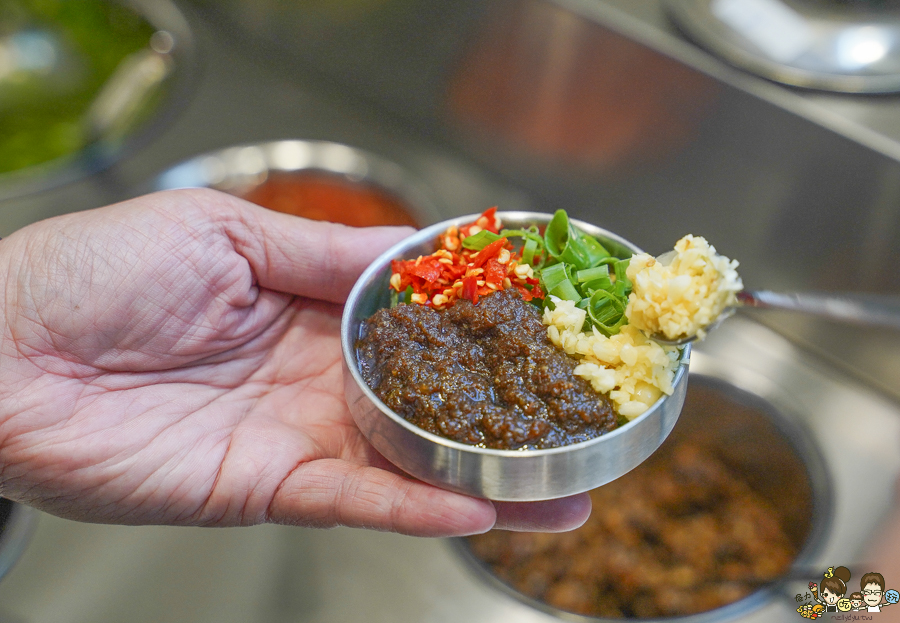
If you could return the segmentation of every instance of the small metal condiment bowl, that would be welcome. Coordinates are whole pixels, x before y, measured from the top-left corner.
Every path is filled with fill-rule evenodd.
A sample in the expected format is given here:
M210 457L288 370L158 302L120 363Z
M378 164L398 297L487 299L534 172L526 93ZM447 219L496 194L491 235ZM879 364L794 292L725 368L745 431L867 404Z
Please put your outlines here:
M422 430L388 408L366 384L359 370L356 345L362 323L379 309L389 306L389 282L392 260L430 254L435 250L438 237L447 227L471 222L479 215L468 215L435 224L402 241L384 253L361 275L346 301L341 330L343 355L345 395L355 421L370 443L392 463L414 477L446 489L498 501L533 501L559 498L596 488L625 474L650 456L668 436L680 414L687 389L690 346L683 347L672 395L660 398L650 409L627 424L592 440L557 448L524 451L487 449L455 442ZM641 251L638 247L614 234L596 226L573 220L574 224L607 245L614 254ZM507 228L547 225L553 215L528 212L497 213Z
M395 197L419 225L426 225L437 220L440 213L439 204L428 186L400 164L374 153L350 145L327 141L285 139L258 143L238 145L199 155L176 165L164 172L156 179L153 190L163 190L194 187L206 187L241 196L266 182L272 174L316 172L328 174L351 184L376 187Z

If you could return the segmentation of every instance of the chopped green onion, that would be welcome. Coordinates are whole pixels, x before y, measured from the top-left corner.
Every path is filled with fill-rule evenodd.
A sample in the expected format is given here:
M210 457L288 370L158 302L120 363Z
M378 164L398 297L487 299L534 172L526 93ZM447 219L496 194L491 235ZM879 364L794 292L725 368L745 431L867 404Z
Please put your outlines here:
M522 253L522 262L529 265L534 265L534 259L535 253L538 249L538 243L535 239L527 238Z
M540 279L545 291L549 292L564 281L568 281L569 277L567 273L565 264L560 263L544 268L540 271Z
M545 292L566 300L571 300L576 302L583 298L573 284L566 265L559 263L542 269L539 274L540 280Z
M632 285L626 274L627 269L630 263L630 258L617 261L614 265L614 271L616 278L615 291L618 296L622 297L626 297L631 293Z
M391 287L390 292L390 308L396 308L399 303L399 293Z
M587 296L591 295L598 290L603 290L609 292L614 292L615 288L614 283L608 278L604 279L600 279L582 284L579 284L581 291Z
M480 251L493 242L503 237L487 230L483 230L473 235L469 236L462 240L462 246L465 248Z
M604 278L609 280L609 269L607 265L601 265L586 269L577 271L577 280L579 284L585 283Z
M549 291L550 294L564 300L578 302L583 298L568 279L566 279Z
M579 269L586 269L597 265L603 259L611 256L599 241L575 227L569 220L565 210L558 210L552 218L545 231L545 245L549 254L558 261L568 263Z
M568 241L569 231L567 213L563 210L557 210L546 228L544 237L547 250L550 255L555 258L559 258L563 252Z
M612 295L605 291L598 291L589 299L590 311L590 315L593 322L600 324L606 324L617 321L621 316L622 308L617 299Z
M614 269L616 263L622 261L620 258L612 256L606 257L600 260L597 264L599 266L608 266L612 265Z
M601 243L594 238L575 228L579 235L576 239L576 243L581 247L581 252L586 258L586 267L596 266L602 259L610 257L610 254Z
M620 298L604 290L599 290L591 296L587 309L588 316L592 325L605 335L610 336L618 332L621 327L627 320L624 314L625 306Z
M631 250L612 240L606 245L573 225L564 210L557 210L544 231L543 244L546 254L543 261L547 263L538 273L545 292L563 299L574 301L577 306L588 311L585 327L594 326L606 335L613 335L628 321L624 314L631 285L625 272L630 261ZM551 304L546 298L543 303L545 307Z
M538 229L534 226L527 229L505 229L501 230L499 235L502 237L520 237L528 239L534 239L543 245L543 238L540 234Z
M539 233L537 226L532 226L527 229L517 229L513 230L505 229L501 230L500 236L508 238L517 237L524 238L525 241L522 252L522 263L528 264L535 267L536 255L544 249L544 239Z

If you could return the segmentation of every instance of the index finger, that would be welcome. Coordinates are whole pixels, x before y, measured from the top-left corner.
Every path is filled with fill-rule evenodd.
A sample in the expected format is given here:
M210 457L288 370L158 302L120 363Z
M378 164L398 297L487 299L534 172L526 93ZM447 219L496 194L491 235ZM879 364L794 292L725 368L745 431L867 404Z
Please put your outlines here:
M266 209L230 195L209 190L193 189L199 202L217 204L237 213L237 220L225 219L226 232L238 252L248 260L260 286L277 291L334 302L343 302L359 276L371 262L392 245L413 233L414 229L407 227L377 227L357 228L331 223L310 220Z
M343 302L360 275L380 254L415 231L407 227L380 227L354 228L336 224L311 221L275 213L261 218L266 233L263 239L266 246L263 261L248 257L263 287L333 302ZM275 217L284 217L283 227L277 227L282 220Z

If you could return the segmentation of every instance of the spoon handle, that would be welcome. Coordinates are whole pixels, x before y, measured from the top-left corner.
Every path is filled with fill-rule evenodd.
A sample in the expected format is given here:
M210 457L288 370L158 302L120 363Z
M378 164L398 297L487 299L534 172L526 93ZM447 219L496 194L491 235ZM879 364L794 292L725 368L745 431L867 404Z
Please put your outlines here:
M768 291L742 291L736 296L743 306L804 312L818 317L865 326L889 328L900 331L900 297L849 293L833 294L805 293L779 293Z

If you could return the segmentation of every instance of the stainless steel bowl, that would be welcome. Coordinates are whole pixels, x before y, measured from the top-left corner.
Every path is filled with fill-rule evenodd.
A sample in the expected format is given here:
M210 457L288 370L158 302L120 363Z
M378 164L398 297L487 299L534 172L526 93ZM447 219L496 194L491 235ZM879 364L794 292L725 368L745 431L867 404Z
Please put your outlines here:
M153 190L163 190L193 187L207 187L238 195L246 193L265 182L272 173L322 172L341 177L351 183L369 184L381 188L401 201L419 225L433 224L439 217L440 208L430 189L406 168L384 157L359 148L335 142L307 140L280 140L260 143L239 145L200 155L178 164L161 174L156 180Z
M532 501L558 498L590 490L618 478L644 461L666 438L677 420L684 401L688 378L689 346L683 349L672 395L662 397L646 412L620 428L592 440L563 447L540 450L518 451L485 449L455 442L424 431L393 412L369 388L360 374L356 349L361 323L379 309L389 305L390 260L432 253L438 236L450 225L461 225L474 220L478 215L470 215L441 222L420 231L385 252L362 274L347 300L342 321L342 340L345 396L357 424L373 446L390 461L414 477L446 489L499 501ZM505 226L512 228L548 223L552 215L527 212L498 213ZM578 221L572 222L610 246L640 253L639 247L599 227Z
M731 378L745 376L748 371L725 361L706 359L695 350L694 357L701 374L692 373L682 416L655 459L685 442L701 450L745 484L768 506L791 545L798 549L791 566L769 582L754 584L744 577L720 581L724 588L734 581L748 581L749 592L745 596L712 609L660 619L695 623L734 620L766 606L787 608L786 617L797 605L785 582L802 578L803 584L819 572L813 562L821 555L834 519L834 484L819 447L808 429L797 421L796 402L790 395L765 397L731 383ZM566 551L591 551L592 562L600 570L624 567L624 560L606 561L603 551L614 557L607 547L591 548L592 544L603 541L602 521L592 524L590 520L585 526L565 535L538 534L513 536L509 533L453 539L453 550L481 582L548 617L535 617L536 621L568 620L588 623L622 621L618 618L578 615L543 600L557 582L583 583L588 591L592 586L584 569L564 579L560 577L568 565L579 566ZM606 603L629 602L646 608L654 593L676 603L689 589L676 583L668 584L663 592L648 579L654 575L640 564L644 544L632 544L634 578L647 571L646 586L629 585L624 596L616 595L615 582L599 595ZM510 548L509 538L518 539L515 552L534 551L531 561L516 560L519 569L506 569L509 575L523 581L535 592L524 593L476 553L478 539L483 547L497 547L484 540L494 537ZM670 526L656 526L651 522L654 512L642 507L640 525L647 533L646 547L664 549L657 541ZM629 485L630 479L644 480L656 477L661 466L648 463L619 481L624 490L647 491L638 484ZM728 544L703 542L708 535L692 532L693 552L717 552ZM681 520L680 529L698 525L705 508L684 515L681 508L665 519ZM639 513L634 510L595 505L593 513L613 512L626 526ZM706 589L709 571L697 571L696 592ZM668 570L696 565L675 555ZM783 620L776 611L752 620ZM529 566L533 575L523 573L522 566ZM661 572L655 569L657 583Z
M896 44L900 34L900 13L893 2L812 2L789 0L775 0L765 3L750 3L725 0L665 0L663 7L674 22L691 40L733 65L774 81L793 86L828 91L851 93L894 93L900 91L900 49Z

